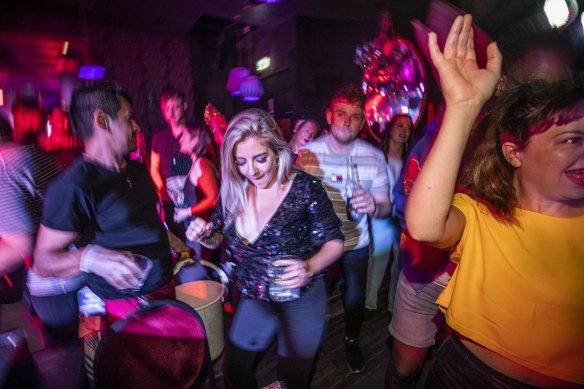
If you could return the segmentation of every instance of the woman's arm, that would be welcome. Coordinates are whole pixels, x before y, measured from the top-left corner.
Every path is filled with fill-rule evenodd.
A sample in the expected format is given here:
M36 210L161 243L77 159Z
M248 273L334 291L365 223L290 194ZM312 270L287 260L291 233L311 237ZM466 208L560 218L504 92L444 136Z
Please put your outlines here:
M166 198L164 194L165 188L165 183L162 177L161 170L161 166L160 155L156 152L152 150L150 159L151 161L150 170L150 174L158 195L161 201Z
M196 215L213 209L217 204L219 192L218 184L215 172L211 162L205 158L201 158L196 162L201 170L201 174L196 184L204 196L202 199L197 199L197 204L191 207L190 210L191 215Z
M447 247L456 243L462 235L465 224L465 219L462 213L451 205L458 171L469 134L475 120L483 105L492 95L500 75L502 57L495 43L491 43L487 49L487 62L485 70L478 68L474 48L471 15L456 17L447 38L443 54L439 49L435 32L429 35L429 47L433 64L438 70L442 90L446 104L446 111L436 140L415 183L406 205L406 219L409 233L414 239L440 247Z
M309 283L313 276L328 267L343 255L344 251L344 242L341 240L332 240L325 243L315 255L304 261L300 261L292 259L283 259L274 261L274 266L285 266L286 268L281 278L278 282L281 286L288 288L296 288L301 287Z

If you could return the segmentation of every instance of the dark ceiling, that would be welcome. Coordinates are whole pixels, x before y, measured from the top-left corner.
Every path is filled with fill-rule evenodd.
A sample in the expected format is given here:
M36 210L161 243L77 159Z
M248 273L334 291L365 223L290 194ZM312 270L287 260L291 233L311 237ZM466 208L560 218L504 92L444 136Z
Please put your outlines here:
M129 29L140 29L167 34L220 34L232 28L239 28L244 25L259 26L277 24L291 17L298 16L318 19L366 21L376 24L379 8L388 8L392 13L396 31L401 35L411 37L410 21L417 19L424 20L431 0L284 0L275 4L262 4L258 0L45 0L13 0L8 3L4 2L0 16L0 28L6 29L35 31L41 23L56 36L87 37L87 26L90 22L105 25L125 26ZM513 45L517 37L528 36L539 28L536 12L542 8L543 0L450 0L449 2L473 14L477 23L489 34L501 43ZM30 74L40 74L48 61L55 61L59 54L59 39L49 43L46 39L37 44L32 40L25 40L25 44L12 34L1 32L0 37L0 79L3 66L22 71L31 68ZM564 34L564 39L570 42L573 48L577 68L584 69L584 38L580 27L579 34ZM83 38L71 42L74 49L83 50ZM63 20L74 20L78 31L70 31L71 25ZM578 0L580 9L584 8L584 0ZM47 48L55 46L53 51L47 53Z
M213 21L219 26L239 22L258 26L270 23L276 23L293 15L305 16L322 19L347 20L375 20L377 7L384 0L286 0L273 4L263 4L258 1L241 0L76 0L21 0L8 5L7 11L17 18L21 18L24 22L33 13L54 14L76 16L101 23L118 25L123 24L131 28L138 27L161 32L183 34Z

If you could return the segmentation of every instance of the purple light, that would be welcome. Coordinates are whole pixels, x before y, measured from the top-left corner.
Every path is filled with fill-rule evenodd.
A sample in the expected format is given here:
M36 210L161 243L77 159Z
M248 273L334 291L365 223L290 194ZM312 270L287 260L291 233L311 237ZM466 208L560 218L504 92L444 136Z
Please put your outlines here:
M251 74L251 69L244 67L236 67L231 69L229 74L228 79L226 86L226 90L233 96L238 96L240 93L240 86L243 79Z
M264 92L260 79L256 76L253 75L246 77L241 81L240 92L241 97L244 102L255 102L259 100L263 96Z
M105 73L105 67L98 65L80 65L78 77L85 80L98 80L103 78Z

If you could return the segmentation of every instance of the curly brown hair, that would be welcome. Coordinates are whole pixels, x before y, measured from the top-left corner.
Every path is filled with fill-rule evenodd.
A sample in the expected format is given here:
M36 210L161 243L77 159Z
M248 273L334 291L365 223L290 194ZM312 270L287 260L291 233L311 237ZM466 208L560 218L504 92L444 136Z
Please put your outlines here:
M526 147L531 136L545 132L554 125L562 125L584 117L584 110L567 110L571 106L584 99L584 91L582 87L566 83L549 83L542 80L533 80L509 89L496 99L482 121L478 123L475 130L482 133L482 138L472 158L464 169L462 179L462 190L485 205L497 220L510 224L517 224L516 212L518 201L513 183L514 170L504 157L502 150L502 143L511 142L522 148Z

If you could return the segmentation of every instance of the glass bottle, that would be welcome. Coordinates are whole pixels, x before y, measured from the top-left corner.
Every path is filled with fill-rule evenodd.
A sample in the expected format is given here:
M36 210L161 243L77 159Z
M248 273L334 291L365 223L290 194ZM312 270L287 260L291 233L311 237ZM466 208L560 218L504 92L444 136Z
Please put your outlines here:
M356 163L354 163L353 159L350 155L347 159L347 176L344 195L345 199L346 206L347 218L352 221L359 222L363 218L364 214L357 211L351 206L350 201L354 195L357 190L362 188L359 182L358 172Z

